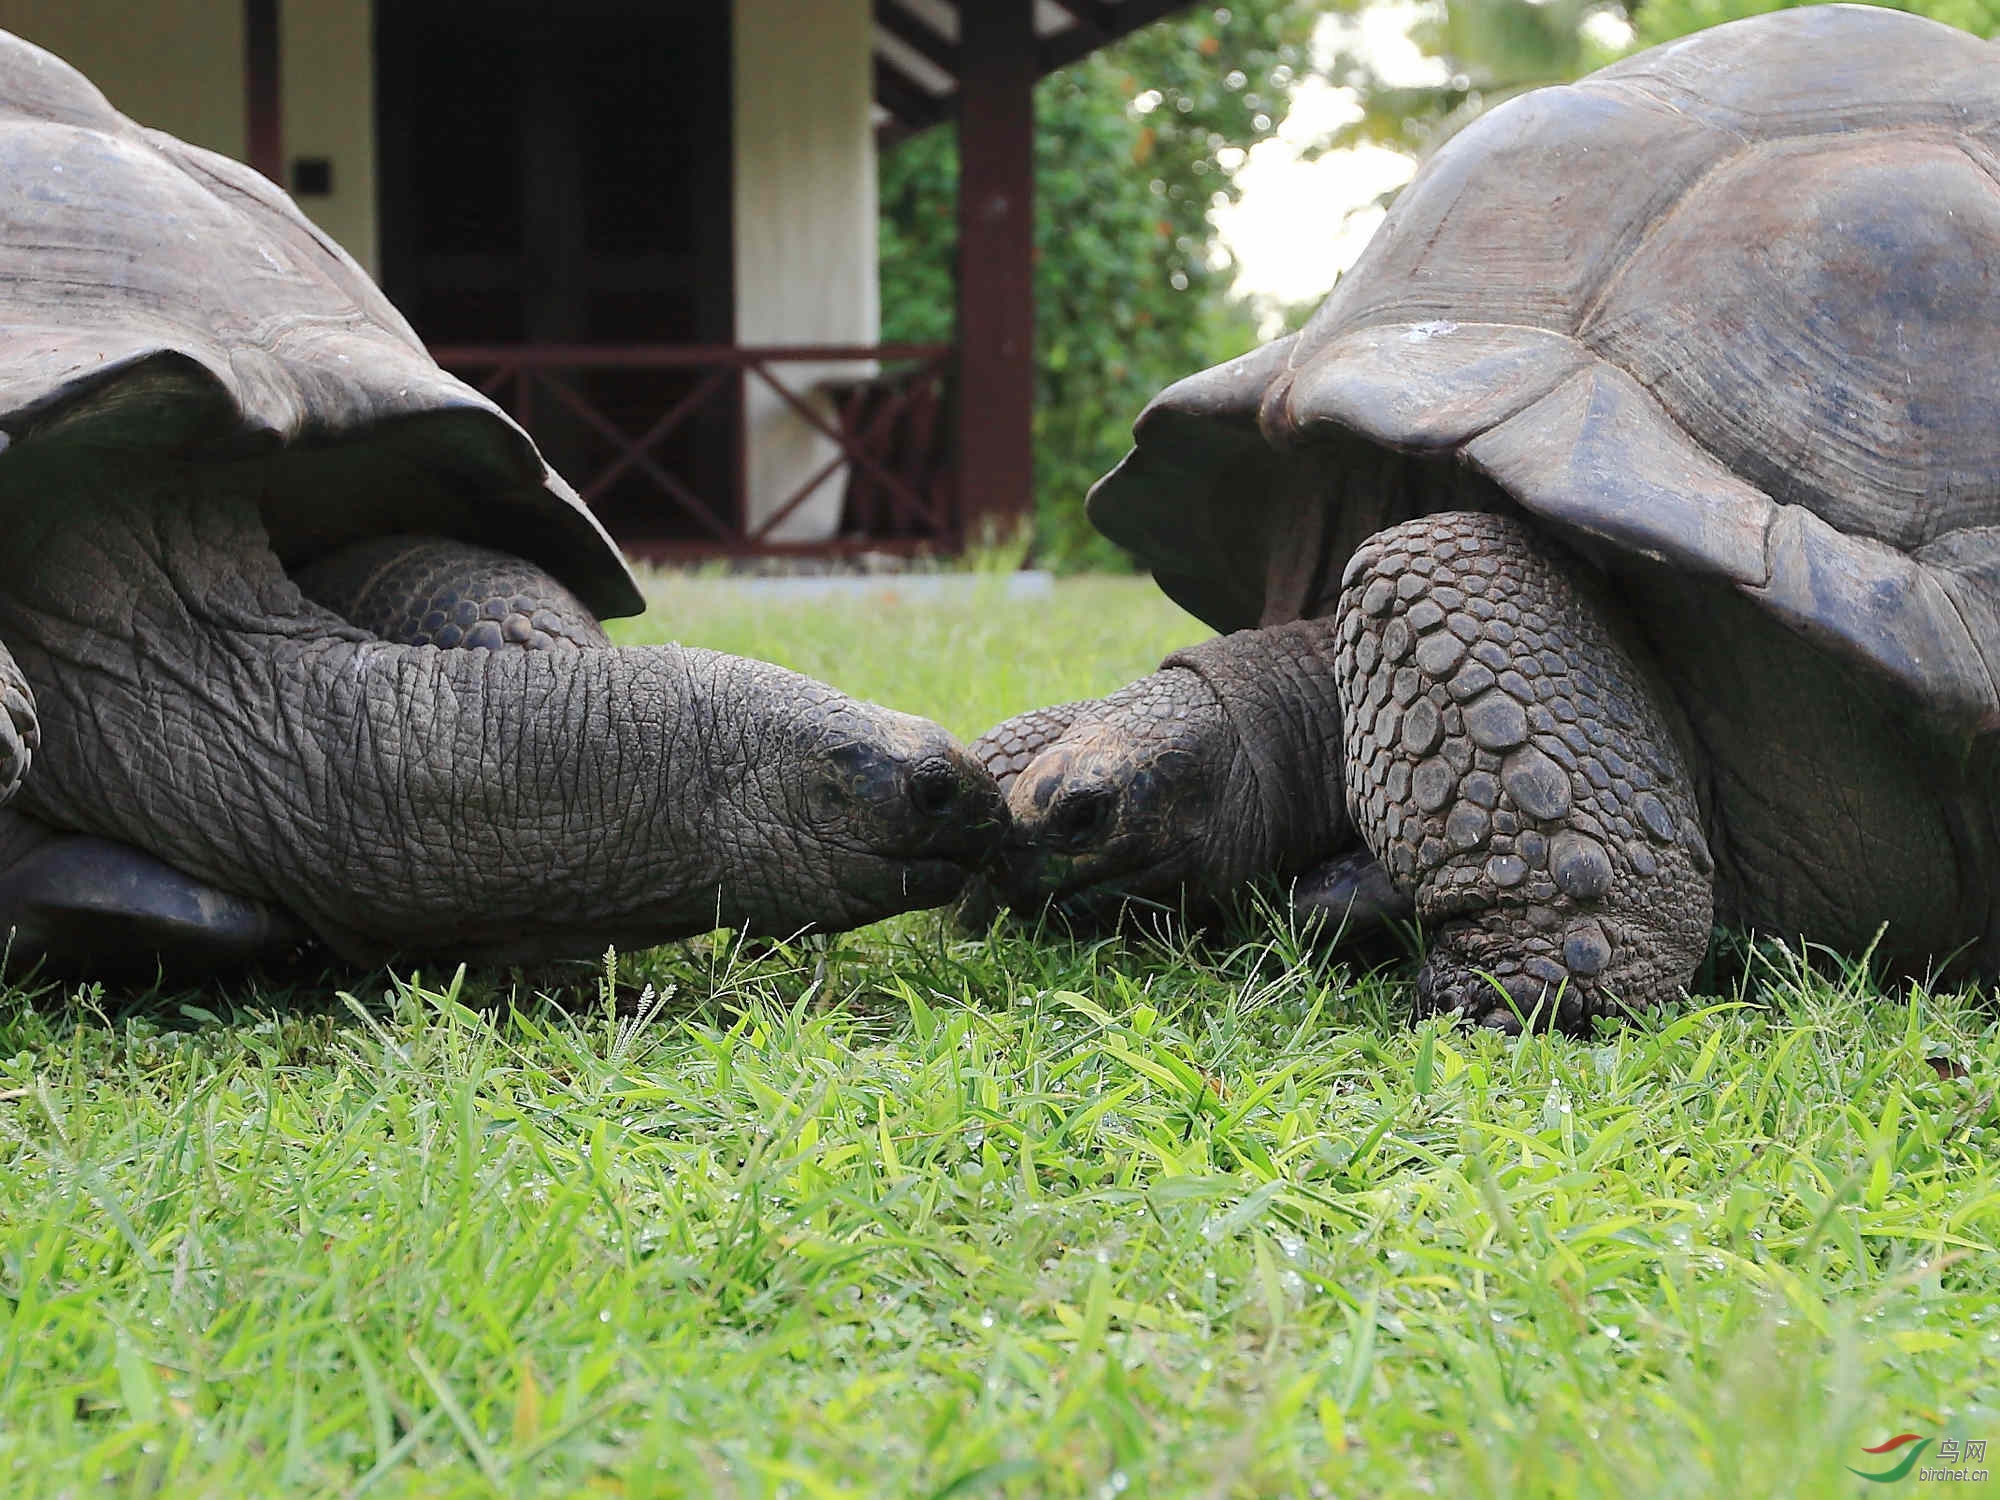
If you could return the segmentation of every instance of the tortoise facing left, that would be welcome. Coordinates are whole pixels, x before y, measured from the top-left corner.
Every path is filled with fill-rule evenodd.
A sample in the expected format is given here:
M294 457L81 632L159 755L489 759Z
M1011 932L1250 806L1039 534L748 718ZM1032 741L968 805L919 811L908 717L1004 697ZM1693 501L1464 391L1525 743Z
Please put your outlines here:
M1405 191L1370 246L1301 333L1168 389L1138 419L1135 451L1090 497L1094 523L1145 561L1170 595L1224 632L1105 701L1024 715L974 747L1007 782L1018 838L1006 883L1013 900L1220 893L1258 874L1298 880L1302 900L1364 915L1413 908L1434 930L1418 1003L1506 1025L1536 1013L1566 1025L1677 993L1705 953L1713 919L1859 950L1886 924L1888 948L1915 963L1965 953L1986 973L2000 965L2000 844L1993 773L2000 690L2000 49L1945 26L1882 9L1800 8L1726 25L1502 105L1442 148Z
M503 413L437 367L362 272L254 172L126 121L77 73L46 53L0 34L0 167L9 191L0 237L0 798L0 945L93 970L169 956L194 965L242 961L314 936L354 959L400 954L523 960L647 944L725 924L771 933L847 926L949 899L997 839L1003 813L992 781L941 730L769 665L681 647L610 649L595 618L639 607L633 580L600 528Z

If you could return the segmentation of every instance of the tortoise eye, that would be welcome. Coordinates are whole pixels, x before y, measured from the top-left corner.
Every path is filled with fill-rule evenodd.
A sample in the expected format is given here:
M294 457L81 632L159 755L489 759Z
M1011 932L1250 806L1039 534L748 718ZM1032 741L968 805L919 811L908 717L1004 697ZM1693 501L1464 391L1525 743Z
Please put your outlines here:
M1100 839L1112 828L1115 811L1115 793L1108 787L1097 786L1071 790L1059 800L1048 820L1048 837L1051 842L1062 848L1080 849Z

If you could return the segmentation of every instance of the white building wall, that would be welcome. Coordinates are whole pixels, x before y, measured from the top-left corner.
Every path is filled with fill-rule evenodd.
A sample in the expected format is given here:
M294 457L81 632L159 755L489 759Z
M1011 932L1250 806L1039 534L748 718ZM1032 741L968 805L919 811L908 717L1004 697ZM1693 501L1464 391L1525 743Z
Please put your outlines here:
M237 0L0 0L0 27L52 52L87 76L121 113L192 143L240 159L246 154L246 111L244 6Z
M283 143L287 162L300 157L320 157L332 162L332 193L301 199L298 206L374 276L378 271L378 252L372 0L280 0L280 33Z
M0 0L0 26L60 56L97 84L115 108L138 122L240 160L247 154L244 8L240 0ZM371 0L282 0L280 42L284 149L287 161L298 156L327 157L333 164L333 194L301 201L303 210L373 273L377 262Z
M735 336L739 344L874 344L879 336L875 154L872 119L872 8L870 0L734 0ZM745 505L752 530L840 450L753 376L744 389L749 491ZM838 471L771 533L775 540L804 541L830 537L838 527L842 480ZM791 389L806 393L816 381L873 374L872 365L775 366ZM831 412L826 397L812 397L818 409Z

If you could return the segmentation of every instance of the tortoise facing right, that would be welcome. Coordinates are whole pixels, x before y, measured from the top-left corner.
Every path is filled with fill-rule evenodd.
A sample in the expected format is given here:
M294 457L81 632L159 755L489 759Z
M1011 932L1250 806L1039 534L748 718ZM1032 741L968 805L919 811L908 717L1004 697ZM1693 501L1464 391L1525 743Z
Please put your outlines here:
M1297 900L1367 915L1413 907L1435 933L1418 985L1419 1005L1510 1026L1536 1012L1565 1026L1676 994L1704 955L1713 919L1858 950L1886 924L1889 949L1914 962L1966 953L1988 974L2000 963L2000 849L1993 780L2000 670L2000 49L1951 28L1885 10L1830 5L1730 23L1504 105L1448 143L1406 190L1363 257L1300 333L1168 389L1138 419L1135 450L1091 495L1092 520L1149 565L1166 591L1224 634L1105 700L1022 715L974 747L1008 784L1016 841L1004 890L1013 902L1216 895L1256 875L1297 879Z
M1002 806L991 780L942 729L768 664L678 645L612 647L597 617L635 612L643 601L611 540L508 416L439 367L361 270L255 171L125 120L85 79L45 51L0 36L0 615L0 963L155 974L161 961L196 972L284 957L309 940L360 963L395 957L507 962L593 956L727 925L761 933L836 930L950 899L999 842Z

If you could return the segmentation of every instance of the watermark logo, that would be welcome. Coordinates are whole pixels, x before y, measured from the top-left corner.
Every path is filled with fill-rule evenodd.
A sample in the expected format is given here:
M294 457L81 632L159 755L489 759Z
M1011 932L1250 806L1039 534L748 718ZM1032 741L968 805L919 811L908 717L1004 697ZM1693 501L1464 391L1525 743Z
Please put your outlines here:
M1987 1440L1965 1440L1948 1437L1938 1441L1936 1455L1937 1465L1920 1468L1916 1475L1917 1482L1987 1482L1990 1472L1984 1467ZM1905 1479L1914 1470L1933 1439L1913 1433L1902 1433L1861 1451L1880 1457L1896 1454L1901 1456L1887 1468L1875 1471L1849 1466L1850 1472L1868 1481L1887 1484Z
M1872 1472L1849 1466L1850 1472L1873 1482L1890 1483L1903 1479L1917 1463L1930 1440L1913 1433L1904 1433L1895 1436L1878 1445L1864 1448L1863 1452L1873 1455L1885 1455L1914 1444L1902 1458L1888 1469L1878 1472Z

